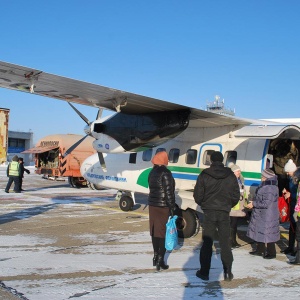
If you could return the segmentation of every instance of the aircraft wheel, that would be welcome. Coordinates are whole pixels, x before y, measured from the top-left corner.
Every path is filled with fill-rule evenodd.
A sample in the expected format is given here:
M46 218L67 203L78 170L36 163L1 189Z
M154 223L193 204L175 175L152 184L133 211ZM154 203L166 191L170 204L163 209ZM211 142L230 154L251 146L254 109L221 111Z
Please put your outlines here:
M68 178L68 182L71 187L76 188L85 188L87 185L87 183L85 179L84 181L82 177L75 177L69 176Z
M74 188L78 188L78 184L76 178L69 176L68 178L68 182L70 186Z
M122 211L127 211L132 210L132 209L134 205L133 200L130 196L124 195L123 195L120 200L119 202L119 206Z
M199 232L200 226L200 224L199 219L197 215L194 211L190 209L184 210L178 208L175 212L176 215L178 215L176 222L178 232L178 236L181 238L189 238L195 235Z

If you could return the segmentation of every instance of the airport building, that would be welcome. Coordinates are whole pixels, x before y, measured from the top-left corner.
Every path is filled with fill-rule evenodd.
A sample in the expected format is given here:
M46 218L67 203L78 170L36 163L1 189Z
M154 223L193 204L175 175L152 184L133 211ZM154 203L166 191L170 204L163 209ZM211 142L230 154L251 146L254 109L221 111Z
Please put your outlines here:
M32 154L25 154L20 152L33 147L33 132L29 132L13 131L8 130L9 126L9 117L10 109L4 108L0 108L0 164L6 164L11 161L13 156L16 155L23 157L25 165L34 165L34 162L32 158Z
M9 129L8 134L8 139L7 156L7 160L9 163L14 155L18 155L19 157L23 157L24 161L24 165L28 166L34 164L32 160L32 154L21 154L21 152L33 147L33 132L28 132L10 131Z

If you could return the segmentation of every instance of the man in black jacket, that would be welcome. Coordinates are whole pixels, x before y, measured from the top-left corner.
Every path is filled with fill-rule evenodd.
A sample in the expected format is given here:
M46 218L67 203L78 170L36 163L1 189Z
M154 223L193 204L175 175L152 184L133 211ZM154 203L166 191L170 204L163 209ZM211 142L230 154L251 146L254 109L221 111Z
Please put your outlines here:
M24 176L24 172L27 172L25 173L30 174L30 171L24 167L24 162L22 157L19 157L18 160L20 169L20 173L19 180L20 191L25 191L22 189L22 185Z
M212 249L215 231L218 230L219 241L221 252L221 256L224 272L224 280L229 281L233 280L232 267L233 257L231 249L230 238L230 218L229 214L232 207L233 207L238 203L240 196L240 190L235 176L231 169L224 166L223 163L223 156L221 152L216 151L211 154L211 166L201 172L197 179L197 182L194 191L194 198L196 202L202 209L204 213L203 230L202 236L203 242L200 252L200 268L195 275L203 280L209 280L209 274L211 263Z

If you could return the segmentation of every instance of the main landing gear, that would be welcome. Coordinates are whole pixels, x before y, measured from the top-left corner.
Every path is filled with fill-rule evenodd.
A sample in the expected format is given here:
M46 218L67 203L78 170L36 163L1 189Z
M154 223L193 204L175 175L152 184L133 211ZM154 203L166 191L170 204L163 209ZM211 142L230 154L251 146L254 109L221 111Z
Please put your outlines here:
M189 208L185 210L180 209L177 205L175 213L178 217L176 221L177 228L178 232L178 236L181 238L189 238L195 236L199 232L200 226L200 222L197 214L194 210ZM116 200L119 201L119 206L122 211L128 211L132 210L135 204L134 192L126 192L118 191L116 196Z
M135 203L134 193L125 192L123 193L122 191L118 191L116 196L116 200L120 201L119 202L119 206L122 211L128 211L132 210Z

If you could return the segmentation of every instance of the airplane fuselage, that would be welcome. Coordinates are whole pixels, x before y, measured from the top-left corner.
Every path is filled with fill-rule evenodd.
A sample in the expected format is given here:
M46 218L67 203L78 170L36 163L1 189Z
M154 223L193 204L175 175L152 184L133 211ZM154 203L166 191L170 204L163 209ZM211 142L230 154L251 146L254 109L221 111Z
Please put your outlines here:
M107 172L104 172L99 164L97 154L86 159L83 164L81 170L82 176L91 182L108 188L112 188L125 191L144 193L148 193L148 175L152 167L151 159L158 149L165 149L169 155L170 160L168 167L171 171L176 182L176 191L193 190L199 173L210 165L209 157L207 156L210 151L221 151L224 155L224 164L227 165L231 162L238 164L242 168L242 173L245 179L245 185L248 193L250 193L250 188L258 185L260 181L260 172L266 165L267 145L270 140L262 139L254 139L236 138L233 136L234 132L230 126L224 126L217 128L208 128L200 130L197 128L189 128L175 138L157 147L140 152L134 153L126 153L121 155L109 154L105 157ZM170 156L175 150L178 155L178 160L174 163L174 158ZM192 156L190 161L187 156ZM236 158L232 161L234 155Z

